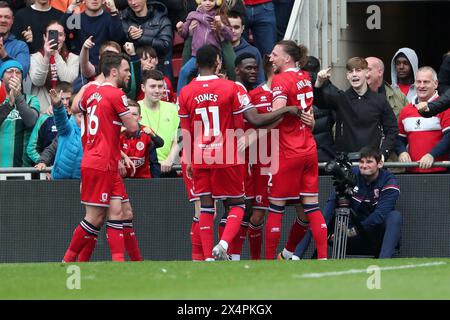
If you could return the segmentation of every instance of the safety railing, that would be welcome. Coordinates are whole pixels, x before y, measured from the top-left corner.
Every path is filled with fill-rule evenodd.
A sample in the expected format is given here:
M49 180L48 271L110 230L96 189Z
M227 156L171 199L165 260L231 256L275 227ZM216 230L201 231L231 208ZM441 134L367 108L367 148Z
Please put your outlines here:
M0 169L0 180L8 180L12 179L31 180L32 178L32 174L39 174L39 179L46 180L48 176L45 174L51 172L52 167L49 167L43 170L39 170L33 167L4 167ZM406 163L400 162L385 162L383 168L412 168L419 167L419 162L410 162ZM431 167L441 167L450 168L450 161L443 161L439 162L434 162ZM177 164L172 166L172 170L177 171L181 170L181 164ZM324 169L326 165L325 161L324 162L319 163L319 169ZM358 167L358 162L353 162L351 166Z

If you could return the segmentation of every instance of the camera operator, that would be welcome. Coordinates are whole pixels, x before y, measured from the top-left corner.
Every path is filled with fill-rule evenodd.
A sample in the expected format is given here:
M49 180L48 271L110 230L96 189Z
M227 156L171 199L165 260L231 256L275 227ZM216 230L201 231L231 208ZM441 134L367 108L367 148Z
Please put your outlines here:
M383 168L382 154L378 149L371 147L364 147L360 152L359 168L351 169L355 175L356 183L351 200L350 208L355 212L349 223L348 233L347 254L367 254L382 258L391 258L396 247L399 243L401 233L402 217L395 207L400 191L397 180L393 174ZM333 192L327 203L324 214L329 229L332 233L334 228L332 219L336 208L336 192ZM308 233L298 245L292 260L297 260L304 255L312 236ZM330 234L329 239L333 241L334 236Z

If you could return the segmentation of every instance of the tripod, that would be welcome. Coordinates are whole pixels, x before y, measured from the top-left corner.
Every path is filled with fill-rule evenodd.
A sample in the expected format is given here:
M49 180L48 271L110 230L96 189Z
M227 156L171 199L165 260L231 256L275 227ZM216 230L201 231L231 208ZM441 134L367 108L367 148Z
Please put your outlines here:
M332 255L332 259L345 259L346 254L348 226L351 213L350 205L351 201L347 196L338 196L336 202L337 206L335 210L335 222L334 235Z

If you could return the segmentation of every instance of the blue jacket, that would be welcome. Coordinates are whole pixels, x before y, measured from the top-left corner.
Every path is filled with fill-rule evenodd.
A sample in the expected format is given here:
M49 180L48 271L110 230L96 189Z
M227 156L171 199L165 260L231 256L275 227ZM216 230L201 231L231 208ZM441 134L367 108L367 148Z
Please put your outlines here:
M52 178L56 180L59 179L81 179L80 169L81 161L83 154L81 139L81 131L77 124L74 115L69 120L64 107L59 108L53 108L54 116L58 134L58 145L52 172Z
M357 186L354 190L354 195L352 196L351 207L355 212L361 224L364 229L372 229L376 226L384 223L387 216L390 212L395 210L395 206L400 194L400 189L396 177L388 171L383 169L380 170L379 175L375 181L368 185L357 167L352 170L355 174L357 179ZM336 195L334 191L329 201L334 201Z
M8 55L4 60L0 58L0 67L6 60L13 59L17 61L22 65L23 69L23 79L25 79L29 72L30 62L30 56L29 49L27 45L24 41L18 40L13 34L9 33L7 38L4 42L4 47Z

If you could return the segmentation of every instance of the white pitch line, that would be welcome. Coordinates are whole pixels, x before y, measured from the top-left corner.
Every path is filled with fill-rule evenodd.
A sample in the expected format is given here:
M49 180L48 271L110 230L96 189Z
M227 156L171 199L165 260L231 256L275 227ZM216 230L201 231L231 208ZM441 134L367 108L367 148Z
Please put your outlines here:
M366 269L352 269L344 271L327 272L321 273L308 273L299 275L297 274L292 276L295 278L318 278L330 276L338 276L352 274L364 273L368 273L368 268ZM425 267L429 267L448 264L445 262L432 262L430 263L417 264L409 265L405 265L385 267L380 267L379 269L380 271L389 270L394 270L405 269ZM372 267L374 266L369 266Z

